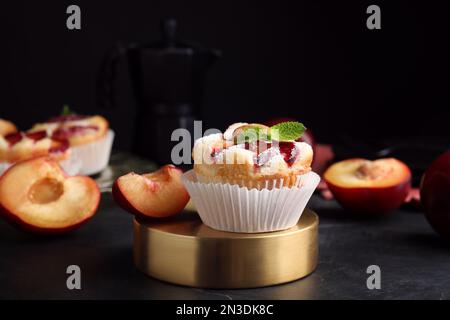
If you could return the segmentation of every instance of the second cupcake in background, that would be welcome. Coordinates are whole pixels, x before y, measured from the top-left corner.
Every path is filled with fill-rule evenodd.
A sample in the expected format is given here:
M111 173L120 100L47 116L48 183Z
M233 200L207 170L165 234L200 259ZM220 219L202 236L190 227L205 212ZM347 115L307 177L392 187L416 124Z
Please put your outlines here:
M64 139L54 139L48 136L46 131L36 131L32 133L28 133L17 131L15 132L10 132L4 136L0 134L0 174L1 174L15 163L37 157L45 156L58 162L70 176L79 173L80 164L72 159L68 141Z
M267 232L287 229L296 225L304 209L320 180L319 176L311 171L313 152L311 146L304 142L297 142L306 129L300 122L286 122L270 127L259 124L237 123L232 125L223 133L212 134L199 139L195 142L193 151L194 169L184 175L183 180L203 222L214 229L235 232Z
M28 132L31 133L45 130L50 137L57 140L65 140L69 141L71 152L71 157L75 160L81 162L80 174L85 175L97 174L106 168L109 162L110 155L114 138L114 133L109 127L109 123L104 117L97 115L92 116L86 115L68 114L52 118L42 123L35 124Z

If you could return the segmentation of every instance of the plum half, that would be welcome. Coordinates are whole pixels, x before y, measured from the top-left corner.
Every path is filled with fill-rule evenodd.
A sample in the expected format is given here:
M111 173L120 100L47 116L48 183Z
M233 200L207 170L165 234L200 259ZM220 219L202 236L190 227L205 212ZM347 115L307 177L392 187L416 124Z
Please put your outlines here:
M329 167L324 174L324 179L337 201L346 209L353 212L375 215L382 215L398 208L404 201L411 187L411 172L409 168L405 163L393 158L384 158L373 161L357 158L337 162Z
M63 233L77 228L90 219L96 213L100 199L100 191L95 181L89 177L81 176L68 176L56 161L44 157L40 157L16 163L5 172L0 179L0 211L7 221L22 229L39 233Z

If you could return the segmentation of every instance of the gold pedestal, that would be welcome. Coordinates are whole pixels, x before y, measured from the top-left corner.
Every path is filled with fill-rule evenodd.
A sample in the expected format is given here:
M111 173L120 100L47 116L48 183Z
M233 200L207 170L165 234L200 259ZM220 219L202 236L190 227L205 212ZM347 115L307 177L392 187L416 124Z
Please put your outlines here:
M134 219L134 260L137 267L143 272L155 278L172 283L194 287L213 288L247 288L267 286L289 282L304 277L313 272L317 264L318 256L318 216L313 212L306 209L296 226L287 230L276 232L249 234L223 232L212 229L203 224L196 213L183 213L173 218L153 220Z

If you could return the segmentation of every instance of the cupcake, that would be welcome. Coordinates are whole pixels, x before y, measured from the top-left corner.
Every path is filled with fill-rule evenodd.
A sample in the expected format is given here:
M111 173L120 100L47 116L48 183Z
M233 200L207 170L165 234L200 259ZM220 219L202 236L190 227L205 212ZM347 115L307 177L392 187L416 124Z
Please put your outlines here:
M11 133L17 132L17 129L15 125L11 122L0 118L0 136L5 136Z
M0 174L12 165L17 162L30 159L35 157L46 156L54 160L58 161L68 174L73 175L78 173L80 165L72 159L68 141L64 139L56 139L49 136L46 131L43 130L30 133L20 132L16 132L10 133L4 136L0 135Z
M29 133L45 130L52 138L60 140L64 139L68 141L72 151L72 156L76 159L81 162L80 174L89 175L98 173L107 167L114 137L114 132L109 129L109 123L104 117L97 115L93 116L70 114L52 118L43 123L35 124L29 131Z
M193 149L194 169L186 173L183 180L203 222L214 229L236 232L263 232L287 229L294 226L298 221L309 199L320 181L319 176L310 170L314 152L309 144L297 141L306 129L300 122L286 122L270 127L259 124L237 123L230 126L223 134L219 133L209 135L196 140Z

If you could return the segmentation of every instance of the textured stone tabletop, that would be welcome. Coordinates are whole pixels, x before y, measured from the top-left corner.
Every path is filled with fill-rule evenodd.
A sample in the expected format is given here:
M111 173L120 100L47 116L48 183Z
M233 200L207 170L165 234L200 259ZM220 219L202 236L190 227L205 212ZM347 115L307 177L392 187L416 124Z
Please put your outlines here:
M0 220L0 298L65 299L306 299L450 299L450 245L437 236L431 229L420 211L403 209L381 219L362 220L350 217L333 201L325 201L315 195L308 206L320 215L319 239L320 244L319 264L315 272L306 278L287 284L264 288L243 290L208 290L183 287L169 284L150 278L136 270L132 261L132 217L114 204L108 189L111 180L120 169L117 163L134 163L139 169L151 170L153 165L132 159L125 155L116 155L113 159L113 171L101 176L103 193L99 211L91 221L80 229L67 235L54 237L38 237L21 233ZM74 264L80 266L82 275L82 290L68 290L66 286L66 267ZM369 265L378 265L381 269L381 290L368 290L366 284L367 275L366 270Z

